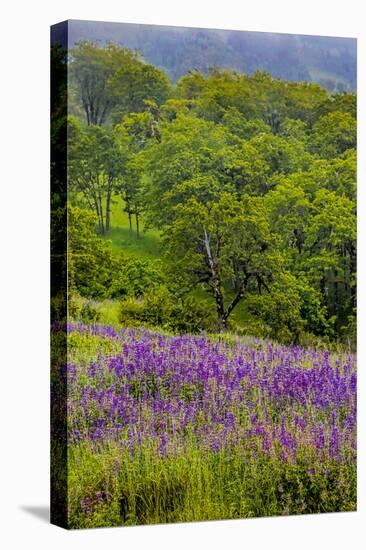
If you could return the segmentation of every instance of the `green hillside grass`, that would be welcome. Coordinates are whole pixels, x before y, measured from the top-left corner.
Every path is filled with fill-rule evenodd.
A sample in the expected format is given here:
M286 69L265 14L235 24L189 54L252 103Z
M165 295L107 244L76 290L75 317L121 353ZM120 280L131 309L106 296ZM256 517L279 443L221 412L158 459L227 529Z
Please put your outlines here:
M160 256L160 236L158 231L153 229L144 230L144 220L142 219L140 225L140 239L136 235L135 220L133 220L133 234L130 233L128 217L127 213L123 211L124 205L123 200L119 197L114 197L111 212L111 229L109 233L105 238L112 241L112 248L117 251L123 251L126 255L142 258L156 258Z

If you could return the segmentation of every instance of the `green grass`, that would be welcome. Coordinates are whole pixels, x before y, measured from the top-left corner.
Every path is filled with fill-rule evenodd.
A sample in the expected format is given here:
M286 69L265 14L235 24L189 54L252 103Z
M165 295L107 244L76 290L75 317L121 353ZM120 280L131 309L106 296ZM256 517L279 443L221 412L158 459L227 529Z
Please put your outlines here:
M123 211L124 203L120 197L114 197L111 212L111 229L109 233L105 238L112 241L112 248L117 251L122 251L127 255L142 258L155 258L159 257L161 253L160 246L160 236L158 231L154 229L144 230L144 220L142 219L140 223L140 239L136 235L135 221L133 218L133 234L131 235L129 227L129 222L127 213Z
M128 451L121 451L119 445L111 443L107 453L94 452L87 443L69 449L69 490L73 497L69 502L70 528L86 528L229 519L310 513L341 511L351 511L355 509L355 494L349 490L346 495L321 471L313 477L309 475L305 460L296 464L285 464L275 457L269 458L246 456L234 448L231 454L207 452L203 453L192 445L184 452L177 452L175 456L158 457L156 450L147 447L142 449L139 455L132 456ZM351 474L350 468L333 466L335 480ZM87 514L82 508L86 497L89 501L90 510ZM94 497L98 492L103 496L99 501Z
M100 321L104 324L111 325L116 327L120 327L120 302L117 300L104 300L98 304L97 309L100 317Z

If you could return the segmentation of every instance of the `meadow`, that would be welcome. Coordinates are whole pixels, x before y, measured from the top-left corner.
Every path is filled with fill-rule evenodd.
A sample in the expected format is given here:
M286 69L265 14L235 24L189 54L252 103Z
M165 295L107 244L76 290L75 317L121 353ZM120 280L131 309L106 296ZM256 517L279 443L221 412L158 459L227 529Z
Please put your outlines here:
M288 347L268 341L224 335L179 336L142 328L117 330L111 326L69 324L68 395L69 524L73 528L172 522L356 510L356 377L355 356L347 353L332 354L298 347Z

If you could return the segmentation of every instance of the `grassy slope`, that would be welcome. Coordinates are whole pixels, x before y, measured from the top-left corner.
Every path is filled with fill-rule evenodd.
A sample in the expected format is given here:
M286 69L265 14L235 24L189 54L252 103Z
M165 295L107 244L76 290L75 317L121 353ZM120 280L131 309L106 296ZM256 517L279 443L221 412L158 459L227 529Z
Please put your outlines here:
M135 220L133 220L133 235L130 234L128 218L127 214L123 209L123 200L119 197L115 197L113 200L111 216L111 228L110 233L107 238L111 240L113 249L117 251L123 251L125 254L141 258L155 258L160 256L160 237L158 230L150 229L145 232L143 220L140 225L141 227L141 237L138 239L136 235L135 224Z

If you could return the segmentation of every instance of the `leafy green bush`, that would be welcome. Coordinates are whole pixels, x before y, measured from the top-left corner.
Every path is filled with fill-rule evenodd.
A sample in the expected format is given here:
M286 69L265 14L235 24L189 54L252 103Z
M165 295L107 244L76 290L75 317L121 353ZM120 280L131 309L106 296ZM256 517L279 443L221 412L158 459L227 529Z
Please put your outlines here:
M121 302L120 306L119 321L122 325L131 326L137 326L141 325L145 323L144 318L144 302L140 299L139 299L129 297Z
M80 314L80 320L84 323L88 324L89 323L94 323L98 321L100 316L98 310L89 302L88 302L82 306Z
M96 225L97 221L96 216L93 212L73 206L69 203L68 208L68 271L69 289L76 291L82 296L96 298L100 298L107 297L112 278L113 255L112 254L111 243L100 238L96 233Z
M251 314L263 322L270 327L268 336L272 338L283 342L287 344L292 343L297 343L304 324L300 313L301 299L297 287L296 280L292 275L284 273L280 275L276 281L272 284L269 295L267 294L252 295L248 296L248 308Z
M68 307L69 318L75 321L79 321L87 324L94 323L100 320L100 315L98 310L97 305L94 301L86 299L76 294L72 294L69 296Z
M113 274L112 282L109 293L110 298L121 298L129 296L140 297L144 295L147 291L157 287L163 283L164 277L162 271L162 266L160 261L143 260L136 258L126 258L122 257L118 264L118 266Z
M156 289L153 289L146 292L143 299L129 298L121 302L120 320L121 324L137 326L135 325L159 326L173 333L198 333L202 331L213 331L217 330L217 323L215 314L205 301L201 301L192 296L178 297L169 291L166 286L161 286Z

